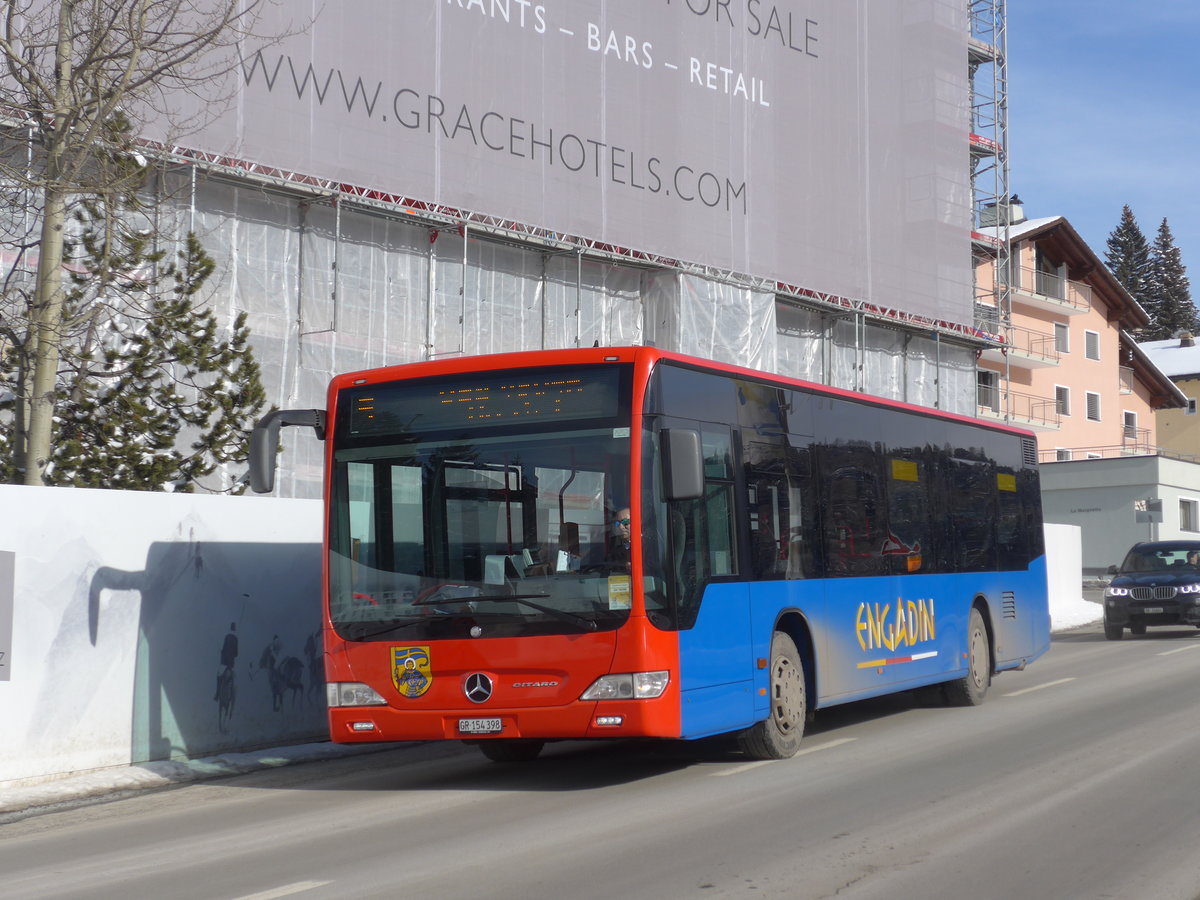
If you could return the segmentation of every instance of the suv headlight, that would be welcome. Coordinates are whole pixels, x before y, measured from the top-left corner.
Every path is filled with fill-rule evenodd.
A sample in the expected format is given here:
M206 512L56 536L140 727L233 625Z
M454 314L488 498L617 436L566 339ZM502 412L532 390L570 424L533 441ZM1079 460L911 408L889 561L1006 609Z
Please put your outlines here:
M1181 594L1195 594L1200 593L1200 583L1180 585L1178 589Z
M598 679L582 693L581 699L590 701L628 699L652 699L661 696L669 683L669 671L656 671L607 675Z
M1129 595L1129 589L1122 587L1116 587L1108 586L1105 591L1105 596L1112 597L1123 597Z

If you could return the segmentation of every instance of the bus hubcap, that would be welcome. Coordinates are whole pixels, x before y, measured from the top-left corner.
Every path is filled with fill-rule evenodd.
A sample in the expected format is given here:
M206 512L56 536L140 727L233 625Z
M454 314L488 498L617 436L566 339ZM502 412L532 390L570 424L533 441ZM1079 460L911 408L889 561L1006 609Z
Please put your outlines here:
M804 688L801 674L789 659L782 657L776 659L774 673L774 719L780 731L786 733L796 728L804 709Z

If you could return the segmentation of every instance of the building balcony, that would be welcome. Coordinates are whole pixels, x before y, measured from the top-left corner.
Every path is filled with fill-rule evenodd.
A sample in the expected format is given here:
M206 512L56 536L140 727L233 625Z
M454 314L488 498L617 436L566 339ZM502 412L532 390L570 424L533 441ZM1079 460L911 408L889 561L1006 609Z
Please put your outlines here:
M1056 400L997 387L978 385L977 390L977 417L1024 427L1037 431L1053 431L1059 429L1061 421Z
M1002 344L989 347L981 352L980 359L1029 369L1058 366L1061 355L1055 344L1054 335L1035 331L1024 327L1010 325L1001 329L1006 341Z
M994 305L976 302L974 314L974 327L978 330L991 335L1003 335L1003 329L998 310Z
M1086 313L1092 306L1092 293L1090 285L1066 279L1056 274L1044 272L1028 267L1014 267L1015 276L1009 295L1012 303L1068 315Z
M1152 452L1150 440L1150 429L1124 424L1122 434L1122 454L1127 455L1145 455Z

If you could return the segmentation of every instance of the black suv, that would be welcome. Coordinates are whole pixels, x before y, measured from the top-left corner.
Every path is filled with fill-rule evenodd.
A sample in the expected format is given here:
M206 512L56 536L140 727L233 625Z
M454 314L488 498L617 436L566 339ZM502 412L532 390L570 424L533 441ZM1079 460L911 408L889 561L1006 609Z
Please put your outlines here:
M1131 548L1120 567L1110 566L1108 573L1114 576L1105 591L1104 606L1104 634L1108 640L1120 640L1127 625L1133 635L1144 634L1148 625L1194 625L1200 627L1200 541L1160 541L1138 543Z

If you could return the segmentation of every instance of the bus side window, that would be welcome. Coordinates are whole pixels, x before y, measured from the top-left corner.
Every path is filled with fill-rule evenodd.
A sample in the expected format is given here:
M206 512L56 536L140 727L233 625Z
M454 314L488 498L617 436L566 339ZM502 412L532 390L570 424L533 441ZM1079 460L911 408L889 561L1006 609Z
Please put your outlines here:
M797 579L811 576L811 541L806 532L809 526L804 519L805 510L811 517L812 501L808 495L811 482L808 469L808 454L806 449L792 448L782 441L778 443L748 442L745 448L745 459L751 576L754 580Z
M955 542L958 571L984 571L995 568L996 550L995 534L996 510L996 469L990 461L964 458L950 458L948 474L949 490L948 494L951 537Z
M911 458L912 454L906 453L907 458L901 456L889 457L887 461L888 487L888 531L884 552L890 561L889 570L899 574L928 572L932 567L929 501L928 468L925 463Z
M671 551L670 556L675 583L680 629L690 628L696 620L705 585L711 578L731 575L737 572L736 544L734 540L732 446L729 430L707 425L701 431L704 456L705 484L703 498L670 503Z
M826 446L824 455L822 478L826 501L824 505L824 546L827 575L856 576L883 574L886 570L884 551L887 535L882 518L884 510L879 481L873 464L874 451Z
M1019 570L1026 566L1030 558L1025 538L1028 529L1025 521L1022 499L1018 491L1018 474L1009 469L1003 470L996 473L999 512L997 523L997 547L999 555L999 568L1003 570Z

